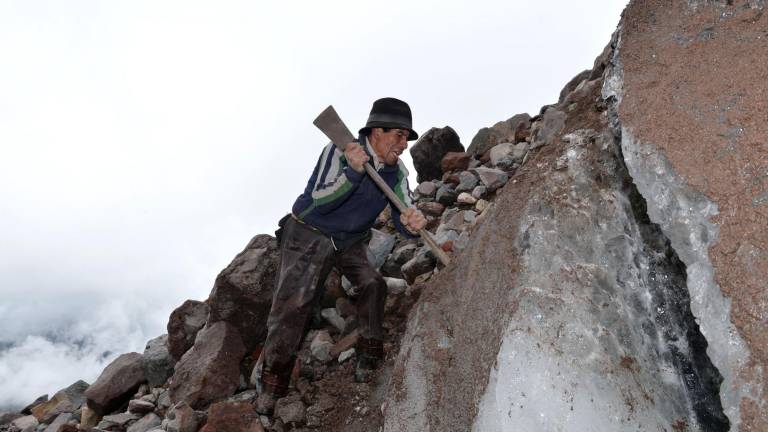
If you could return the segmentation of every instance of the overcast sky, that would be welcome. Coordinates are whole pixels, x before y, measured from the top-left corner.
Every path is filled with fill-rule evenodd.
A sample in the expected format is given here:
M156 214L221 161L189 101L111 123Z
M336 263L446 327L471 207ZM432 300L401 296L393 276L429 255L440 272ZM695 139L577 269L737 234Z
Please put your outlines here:
M616 27L626 0L445 2L439 1L338 2L190 1L0 1L0 323L0 406L27 404L42 393L51 393L81 378L91 382L115 354L142 349L146 340L164 332L169 312L188 298L205 299L216 275L257 233L270 233L304 187L325 140L311 120L331 103L354 131L363 126L373 100L391 95L411 104L416 131L451 125L467 147L477 130L521 112L536 114L541 106L556 101L561 88L577 73L590 67Z

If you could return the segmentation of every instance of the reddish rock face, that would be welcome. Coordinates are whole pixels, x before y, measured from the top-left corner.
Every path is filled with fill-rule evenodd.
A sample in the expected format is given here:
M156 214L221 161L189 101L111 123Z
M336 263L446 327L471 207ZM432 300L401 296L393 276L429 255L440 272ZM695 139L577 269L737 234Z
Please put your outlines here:
M682 183L705 196L717 206L718 214L710 219L719 231L716 239L710 239L709 260L714 268L714 281L731 304L731 322L748 347L749 356L744 365L734 368L734 380L723 382L723 391L744 394L749 387L753 395L741 399L741 430L768 431L768 389L765 373L768 367L768 285L765 281L768 270L768 120L768 33L768 19L763 2L747 1L720 2L647 0L631 2L623 16L619 56L623 70L623 96L619 109L619 119L637 140L665 155ZM703 327L728 316L721 313L716 316L699 317ZM709 351L727 349L710 344Z
M173 403L185 402L194 409L202 409L215 400L230 396L234 393L238 386L240 376L239 365L246 352L236 328L225 322L217 322L206 327L199 333L195 344L182 358L177 365L173 376L170 380L170 396Z
M126 402L136 391L141 384L146 381L142 360L142 355L134 352L121 355L106 367L99 377L85 392L88 407L99 415L107 414Z
M207 423L199 432L263 432L264 430L252 405L246 402L228 402L224 401L211 405L208 411L208 419Z

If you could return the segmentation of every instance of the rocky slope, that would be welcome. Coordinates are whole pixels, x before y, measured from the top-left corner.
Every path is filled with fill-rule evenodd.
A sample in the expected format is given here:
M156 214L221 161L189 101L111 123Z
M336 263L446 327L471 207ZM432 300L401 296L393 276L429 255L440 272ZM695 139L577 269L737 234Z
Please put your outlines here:
M388 278L386 361L372 384L357 384L352 381L355 339L354 288L336 274L330 276L297 362L289 395L279 401L274 418L258 417L253 410L258 359L278 263L276 239L258 234L218 277L207 301L188 300L170 315L167 334L149 341L144 352L119 356L92 385L80 381L48 398L43 396L18 413L0 413L0 431L257 431L264 430L373 431L630 430L679 431L768 431L768 397L765 386L768 301L766 250L768 153L766 87L768 80L768 24L763 1L658 1L630 1L613 38L592 67L567 83L558 101L534 116L519 114L480 131L466 149L451 127L430 129L411 150L420 182L414 195L439 243L452 255L452 265L440 269L425 246L398 238L383 213L369 254Z

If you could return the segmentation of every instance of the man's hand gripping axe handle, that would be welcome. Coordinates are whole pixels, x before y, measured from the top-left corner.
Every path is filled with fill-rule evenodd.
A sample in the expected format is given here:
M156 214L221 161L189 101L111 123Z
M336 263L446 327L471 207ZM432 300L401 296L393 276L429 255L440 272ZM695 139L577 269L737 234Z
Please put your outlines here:
M343 151L346 144L354 141L354 137L347 127L339 117L333 106L329 106L314 120L313 124L319 128L339 149ZM392 190L368 162L363 166L366 172L392 203L401 213L405 212L406 206ZM450 259L446 252L439 246L426 229L422 228L418 232L424 241L430 248L442 264L446 266L450 263Z

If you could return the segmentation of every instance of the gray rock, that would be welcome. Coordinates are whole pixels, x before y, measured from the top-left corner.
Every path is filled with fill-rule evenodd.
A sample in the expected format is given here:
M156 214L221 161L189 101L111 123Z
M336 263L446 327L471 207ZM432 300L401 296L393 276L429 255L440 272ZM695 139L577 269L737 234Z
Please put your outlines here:
M111 412L127 401L146 379L143 366L142 355L134 352L121 355L106 367L97 380L85 391L88 407L93 410L96 414L101 415Z
M474 171L478 176L488 192L492 192L504 185L509 179L508 175L503 171L490 168L479 167L474 169Z
M126 412L112 415L104 416L97 426L100 429L109 429L118 428L125 429L130 422L140 419L141 415Z
M127 428L127 432L146 432L157 427L161 425L161 418L157 415L153 413L149 413L131 425Z
M160 394L157 398L157 406L162 409L166 409L170 407L172 404L172 402L170 398L170 392L166 390L161 393Z
M431 181L425 181L427 182L422 182L416 187L415 191L420 198L434 198L435 193L438 187Z
M473 189L471 193L473 197L479 200L480 199L487 193L487 188L484 186L480 185L473 188Z
M445 209L444 205L437 202L430 201L426 202L419 202L416 207L426 216L431 216L436 217L441 215Z
M15 420L24 416L23 414L19 413L0 412L0 426L3 426L9 424L14 420Z
M458 193L453 189L446 185L444 185L437 190L436 197L436 201L445 206L450 206L454 204L458 195Z
M530 116L525 113L514 116L504 121L497 123L490 128L486 128L480 129L473 139L467 150L467 152L477 157L479 157L496 145L505 142L515 142L515 132L520 124L530 122Z
M258 391L254 389L250 389L252 390L247 390L230 397L226 401L233 402L251 402L256 399L258 395Z
M38 420L32 415L27 415L14 420L10 423L12 428L16 428L19 432L34 432L37 428L39 424Z
M406 244L395 249L390 255L382 268L382 274L390 277L401 278L402 274L401 268L403 264L412 258L417 248L416 243L406 243Z
M145 414L154 411L155 407L153 403L145 401L138 399L134 399L129 402L128 409L129 412L137 414Z
M531 131L532 136L531 147L533 149L546 145L550 145L559 140L561 134L565 126L565 121L567 117L565 113L553 108L549 108L543 115L542 119L534 124Z
M355 354L355 348L351 348L341 353L340 354L338 358L338 363L342 363L348 360L354 356Z
M199 422L199 418L193 409L187 404L182 402L173 406L166 415L165 424L165 430L168 432L197 432Z
M194 300L187 300L180 306L171 313L167 327L168 335L168 349L174 359L179 360L183 355L193 344L198 331L205 325L209 312L209 306L202 302Z
M321 311L321 316L330 324L337 330L343 334L346 324L343 318L339 314L335 308L326 308Z
M331 360L331 356L330 352L334 345L334 341L326 330L319 330L312 340L310 347L311 352L313 357L323 363L325 363Z
M169 382L169 389L171 401L175 403L186 402L193 408L201 409L207 406L213 401L233 395L238 387L240 379L239 364L245 354L245 348L236 328L223 320L207 325L199 333L194 346L182 358L176 366L174 374Z
M140 400L151 403L154 405L158 404L157 403L157 396L154 392L149 394L145 395L138 399Z
M57 416L55 420L48 425L44 430L44 432L59 432L59 430L63 425L67 424L70 420L74 418L73 413L62 413Z
M143 361L145 373L150 386L155 387L164 384L173 373L175 361L168 348L168 334L152 339L147 344L143 356Z
M392 295L399 295L405 292L407 288L407 283L404 279L398 278L384 277L387 287L388 293Z
M235 327L247 352L253 352L259 344L263 343L267 332L266 323L272 300L276 275L279 267L279 251L276 239L268 235L256 235L246 247L217 277L208 300L210 311L207 325L223 321Z
M442 171L441 162L446 153L451 152L463 152L464 148L460 141L459 137L453 129L448 126L441 129L432 128L421 136L414 146L410 150L414 166L417 172L417 181L420 183L442 177Z
M508 142L504 143L500 143L491 148L489 153L490 161L492 165L497 166L504 164L509 164L508 160L511 161L511 155L513 151L515 144Z
M417 252L412 259L405 263L402 267L402 271L407 283L412 284L419 275L426 273L435 268L436 260L434 256L428 248L424 247Z
M474 174L469 171L464 171L459 174L460 183L456 186L455 190L459 193L472 191L476 187L478 183L478 178Z
M275 408L275 417L280 419L283 423L288 424L303 425L306 421L306 408L303 402L298 398L293 398L287 397L277 401Z

